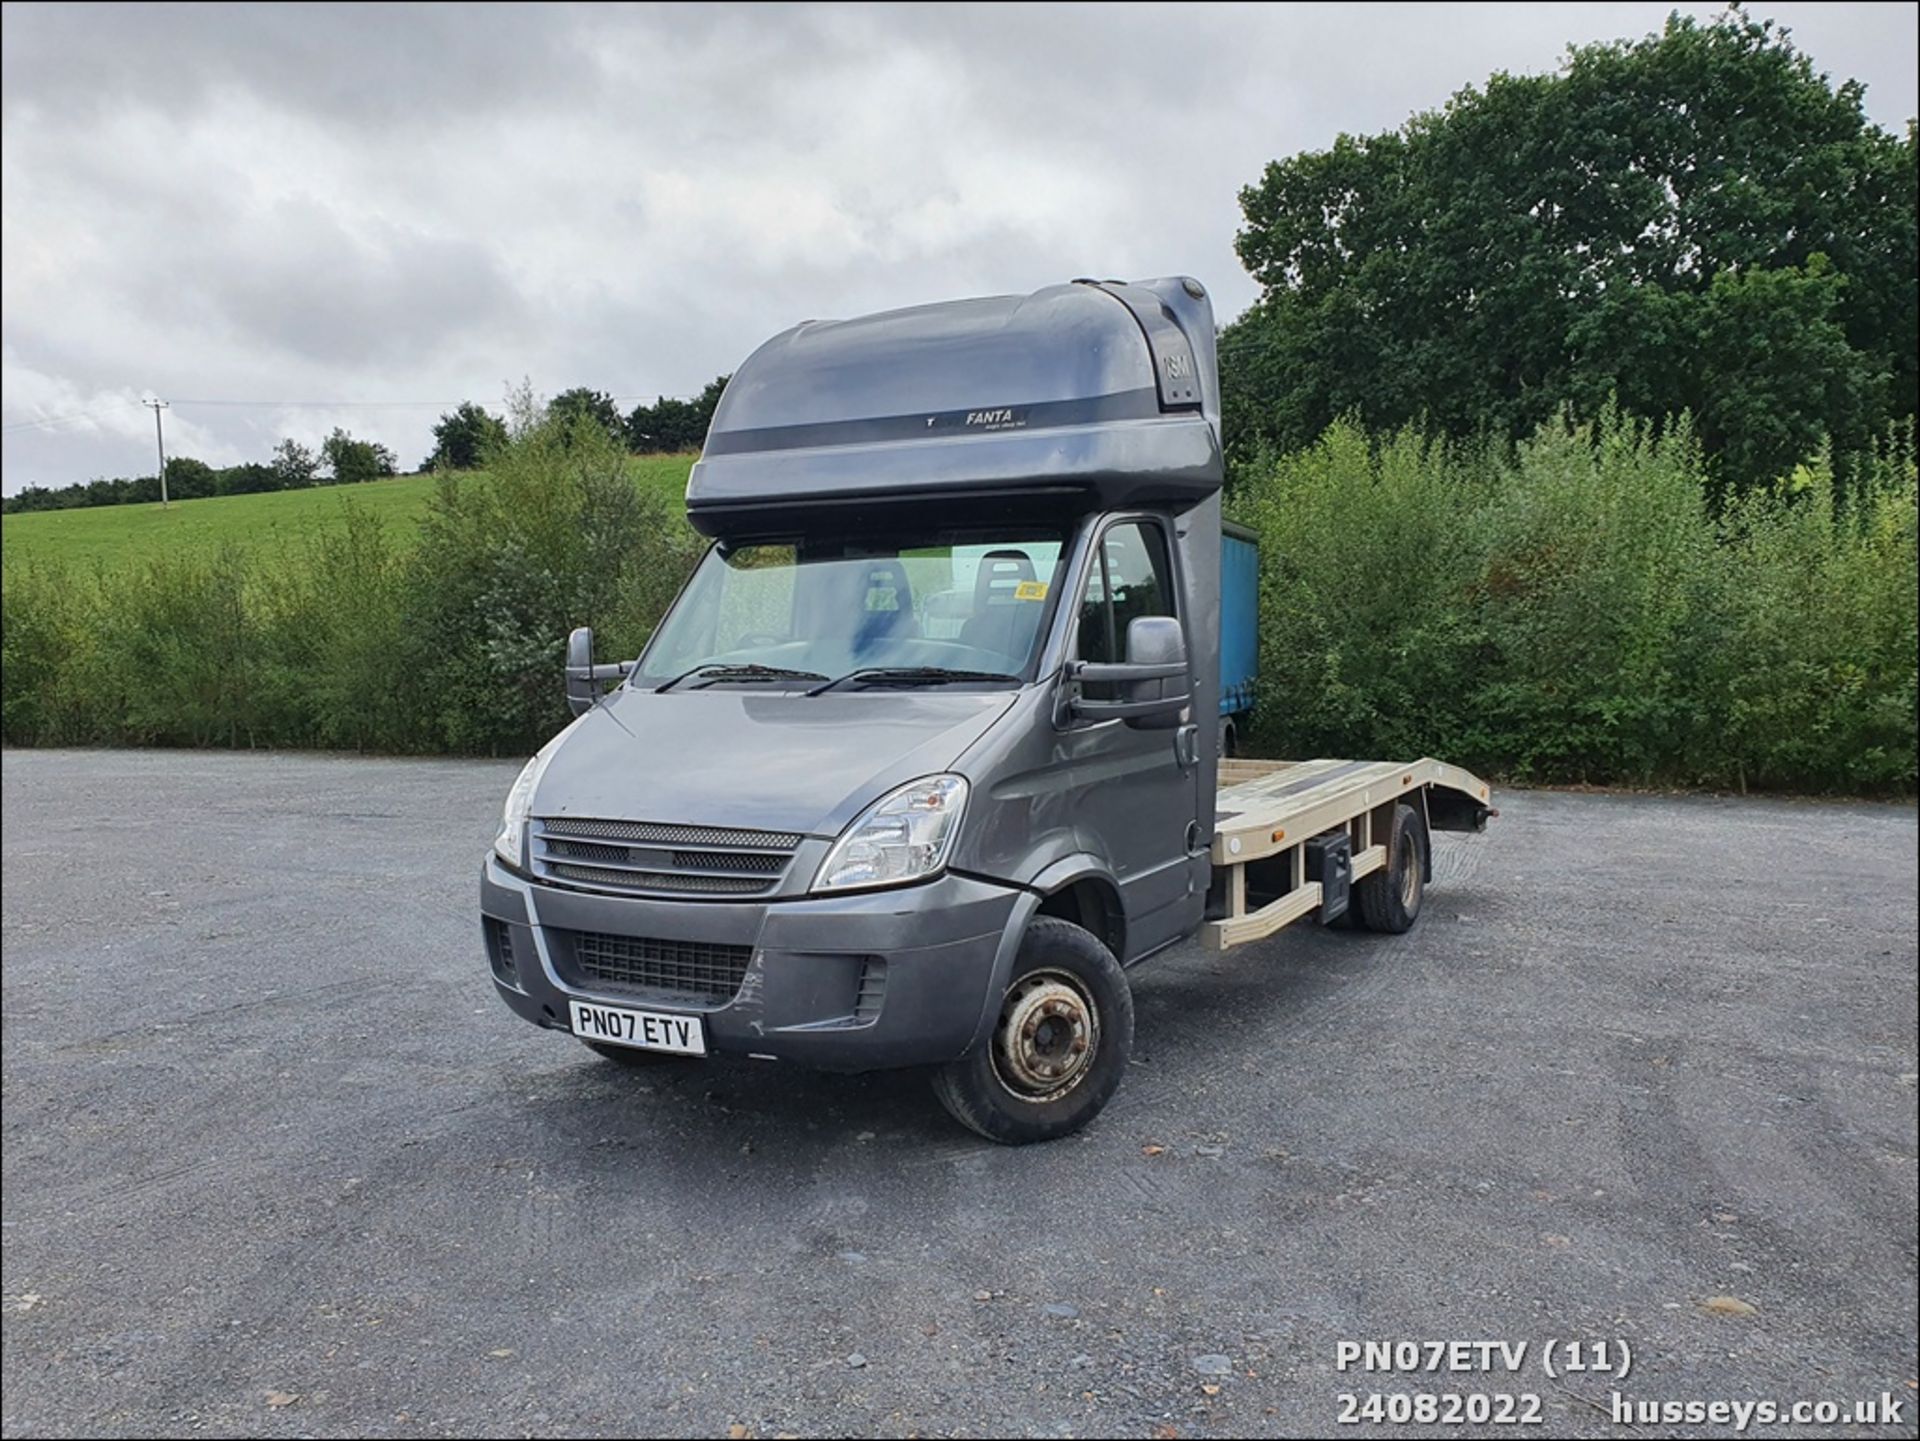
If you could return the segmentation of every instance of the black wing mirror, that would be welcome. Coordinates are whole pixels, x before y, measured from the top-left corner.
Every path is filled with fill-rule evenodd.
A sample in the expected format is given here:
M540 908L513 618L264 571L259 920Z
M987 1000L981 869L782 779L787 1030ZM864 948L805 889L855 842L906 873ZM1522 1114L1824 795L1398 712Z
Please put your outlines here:
M1083 683L1117 683L1119 700L1090 700L1076 694L1069 704L1075 718L1090 720L1122 719L1136 729L1171 729L1181 725L1190 703L1190 677L1183 631L1177 618L1149 616L1133 618L1127 629L1125 663L1077 663L1070 668L1069 679Z
M569 707L576 717L590 709L602 695L601 687L605 682L621 680L632 670L633 662L599 665L593 663L593 633L591 627L578 627L568 636L566 656L566 694Z

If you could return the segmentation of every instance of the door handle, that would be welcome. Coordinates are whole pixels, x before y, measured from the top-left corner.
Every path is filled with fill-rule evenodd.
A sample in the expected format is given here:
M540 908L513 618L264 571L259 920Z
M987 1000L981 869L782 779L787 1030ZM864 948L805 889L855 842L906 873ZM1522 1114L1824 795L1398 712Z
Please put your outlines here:
M1177 728L1175 735L1175 749L1177 762L1182 770L1193 770L1198 764L1198 739L1199 729L1196 724L1188 724Z

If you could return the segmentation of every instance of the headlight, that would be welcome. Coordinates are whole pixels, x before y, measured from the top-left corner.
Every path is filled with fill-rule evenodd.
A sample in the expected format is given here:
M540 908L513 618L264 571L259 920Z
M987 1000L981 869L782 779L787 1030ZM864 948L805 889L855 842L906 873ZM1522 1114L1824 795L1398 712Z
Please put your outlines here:
M812 887L815 892L875 888L923 879L942 871L966 804L969 787L963 777L948 774L924 778L898 788L871 806L847 828L824 859Z
M494 842L494 850L501 859L517 869L524 869L525 833L533 792L557 743L558 737L555 742L551 742L526 764L510 790L504 805L501 828Z

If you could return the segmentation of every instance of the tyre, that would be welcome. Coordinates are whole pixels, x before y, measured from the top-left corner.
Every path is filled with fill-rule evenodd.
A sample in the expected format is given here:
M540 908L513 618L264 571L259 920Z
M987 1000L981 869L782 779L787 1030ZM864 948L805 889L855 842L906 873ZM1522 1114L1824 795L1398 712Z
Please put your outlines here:
M647 1069L679 1058L672 1053L584 1040L580 1043L599 1057L629 1069Z
M1381 933L1398 934L1407 931L1417 919L1422 903L1429 842L1421 817L1410 805L1397 804L1385 843L1387 864L1354 884L1350 912L1361 928Z
M1134 1011L1128 981L1113 953L1090 932L1065 920L1042 916L1028 923L993 1029L978 1047L935 1072L933 1089L953 1118L989 1140L1014 1145L1052 1140L1074 1133L1099 1113L1117 1088L1130 1059Z

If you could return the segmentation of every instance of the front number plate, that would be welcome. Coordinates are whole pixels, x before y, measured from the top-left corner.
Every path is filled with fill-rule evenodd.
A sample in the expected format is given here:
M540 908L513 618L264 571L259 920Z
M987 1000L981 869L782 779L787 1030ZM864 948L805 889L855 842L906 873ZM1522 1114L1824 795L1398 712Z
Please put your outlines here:
M648 1049L699 1055L706 1054L702 1021L697 1017L671 1015L591 1004L577 1000L570 1000L572 1032L585 1040Z

